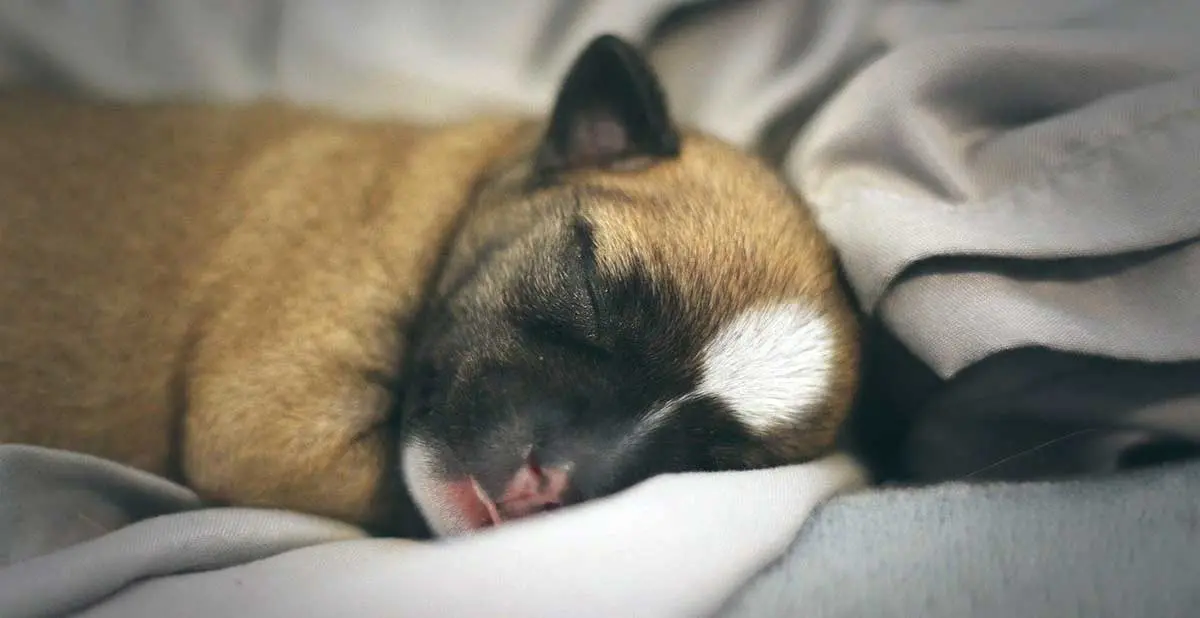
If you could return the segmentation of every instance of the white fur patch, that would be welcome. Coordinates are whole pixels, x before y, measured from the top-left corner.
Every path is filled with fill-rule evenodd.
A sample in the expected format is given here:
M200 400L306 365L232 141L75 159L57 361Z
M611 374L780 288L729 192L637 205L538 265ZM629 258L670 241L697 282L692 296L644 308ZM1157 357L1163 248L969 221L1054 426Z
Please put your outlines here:
M446 501L446 496L435 477L434 468L436 457L432 449L419 440L413 440L403 447L401 455L401 469L404 480L413 500L434 534L438 536L449 536L465 531L470 527L455 507Z
M736 418L751 431L765 433L778 426L795 424L826 398L829 390L835 353L834 333L827 321L820 313L802 303L788 303L746 311L725 325L707 345L703 353L703 376L697 392L718 398L731 408Z

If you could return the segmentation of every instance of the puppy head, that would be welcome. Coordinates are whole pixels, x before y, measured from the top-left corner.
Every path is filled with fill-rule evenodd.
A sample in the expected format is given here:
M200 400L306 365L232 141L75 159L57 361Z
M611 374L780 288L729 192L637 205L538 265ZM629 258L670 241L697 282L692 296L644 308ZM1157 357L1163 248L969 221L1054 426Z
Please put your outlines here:
M671 120L654 75L636 50L607 35L594 41L579 57L563 83L549 123L535 129L482 184L450 251L415 337L402 413L401 463L405 484L435 534L451 535L610 494L659 473L757 468L802 461L828 452L856 387L857 359L854 325L834 278L834 258L804 207L771 172L747 155L704 135L680 132Z

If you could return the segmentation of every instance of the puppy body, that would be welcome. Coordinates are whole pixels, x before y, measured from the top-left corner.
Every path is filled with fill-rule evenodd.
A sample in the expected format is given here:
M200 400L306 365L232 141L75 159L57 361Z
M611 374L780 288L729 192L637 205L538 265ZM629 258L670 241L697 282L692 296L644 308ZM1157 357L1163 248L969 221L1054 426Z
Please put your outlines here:
M413 319L444 242L483 169L501 155L518 131L516 122L489 122L435 131L387 124L352 122L274 105L218 110L202 107L117 108L17 93L0 99L0 299L0 438L80 450L191 481L211 496L316 510L356 520L366 512L382 468L380 434L388 379L397 374L406 323Z
M856 387L855 327L834 280L832 254L809 215L766 168L725 144L699 134L637 125L658 95L635 87L607 108L579 104L595 87L569 77L551 122L493 118L439 129L351 119L270 104L233 108L182 105L108 106L34 94L7 94L0 101L0 439L89 452L183 481L216 502L294 509L392 529L411 496L434 533L450 534L478 527L473 507L496 517L500 498L524 473L538 489L560 468L576 502L605 494L661 471L765 466L803 460L827 451ZM611 39L571 74L602 69L645 80L628 49ZM455 481L470 478L475 496L455 497ZM602 133L615 121L620 130L615 143ZM601 131L575 144L580 127ZM608 112L594 123L585 111Z

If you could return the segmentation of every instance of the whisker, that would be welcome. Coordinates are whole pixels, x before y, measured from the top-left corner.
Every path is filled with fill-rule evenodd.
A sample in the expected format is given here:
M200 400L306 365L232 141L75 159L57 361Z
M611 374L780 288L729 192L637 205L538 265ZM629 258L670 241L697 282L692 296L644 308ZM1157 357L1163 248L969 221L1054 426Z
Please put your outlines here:
M1097 428L1086 428L1052 439L1035 446L1003 458L991 464L987 465L972 472L964 477L966 480L972 478L982 473L995 468L1018 458L1026 456L1050 446L1077 436L1083 434L1097 431Z

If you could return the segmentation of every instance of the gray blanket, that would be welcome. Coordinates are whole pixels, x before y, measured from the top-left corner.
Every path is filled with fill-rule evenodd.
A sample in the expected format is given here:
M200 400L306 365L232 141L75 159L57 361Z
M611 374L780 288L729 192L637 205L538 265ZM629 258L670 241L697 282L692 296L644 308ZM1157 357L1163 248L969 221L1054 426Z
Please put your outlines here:
M841 617L1010 618L1038 617L1143 618L1194 617L1200 607L1200 562L1196 552L1200 539L1200 466L1194 463L1100 481L982 485L948 484L921 490L886 491L836 498L818 511L784 556L741 591L720 615L724 618L803 616Z
M192 492L140 472L78 454L21 446L0 446L0 532L0 609L0 617L17 618L75 613L87 616L342 616L351 608L363 616L561 616L566 612L579 617L703 615L711 612L789 544L809 511L856 475L857 467L846 458L755 473L660 476L619 495L563 511L562 515L508 525L492 533L433 543L372 539L345 525L286 512L244 509L200 509Z
M881 411L912 416L915 429L901 460L917 479L1021 477L1009 463L1056 451L1024 472L1104 471L1146 459L1143 446L1200 441L1200 37L1200 4L1189 0L961 2L829 0L698 3L651 0L477 3L469 9L443 2L133 2L47 3L30 0L0 3L0 78L75 88L120 99L277 97L359 113L441 120L492 109L542 109L566 63L592 34L607 29L648 44L682 118L770 157L807 197L840 253L849 282L866 312L936 387L920 389L901 367L884 366L908 390ZM598 615L728 616L904 616L1181 615L1197 601L1185 578L1200 569L1196 546L1196 468L1162 467L1105 480L871 492L833 499L805 521L824 499L857 486L858 470L844 459L749 474L664 477L597 505L468 540L425 545L366 539L356 530L293 514L198 508L184 489L94 459L9 445L0 453L0 616L142 615Z
M1141 473L1107 481L980 486L948 485L922 490L891 490L835 498L820 508L786 550L741 591L677 590L687 602L669 607L654 604L656 596L619 575L594 572L588 581L557 581L558 594L532 600L518 570L528 569L544 578L546 557L471 564L485 553L426 547L409 542L366 539L360 531L329 521L289 513L238 509L200 509L191 492L139 472L74 454L11 446L0 448L0 483L13 499L0 504L0 564L12 564L0 574L0 615L9 618L68 615L96 617L341 616L352 610L358 616L613 616L706 615L696 607L731 596L717 615L726 618L773 616L1018 617L1023 616L1160 617L1193 615L1198 602L1196 542L1200 516L1200 464ZM754 545L753 531L717 526L710 518L696 530L711 537L706 553L690 559L739 562L738 549ZM641 561L664 557L676 571L675 581L693 582L706 569L683 561L678 549L664 543L646 548ZM559 565L569 571L588 559L589 548L566 545ZM763 492L781 510L796 506L786 489ZM765 488L740 483L727 489L745 495ZM610 530L612 544L621 545L628 532ZM672 580L660 579L639 585L672 588ZM644 517L645 502L630 501Z

